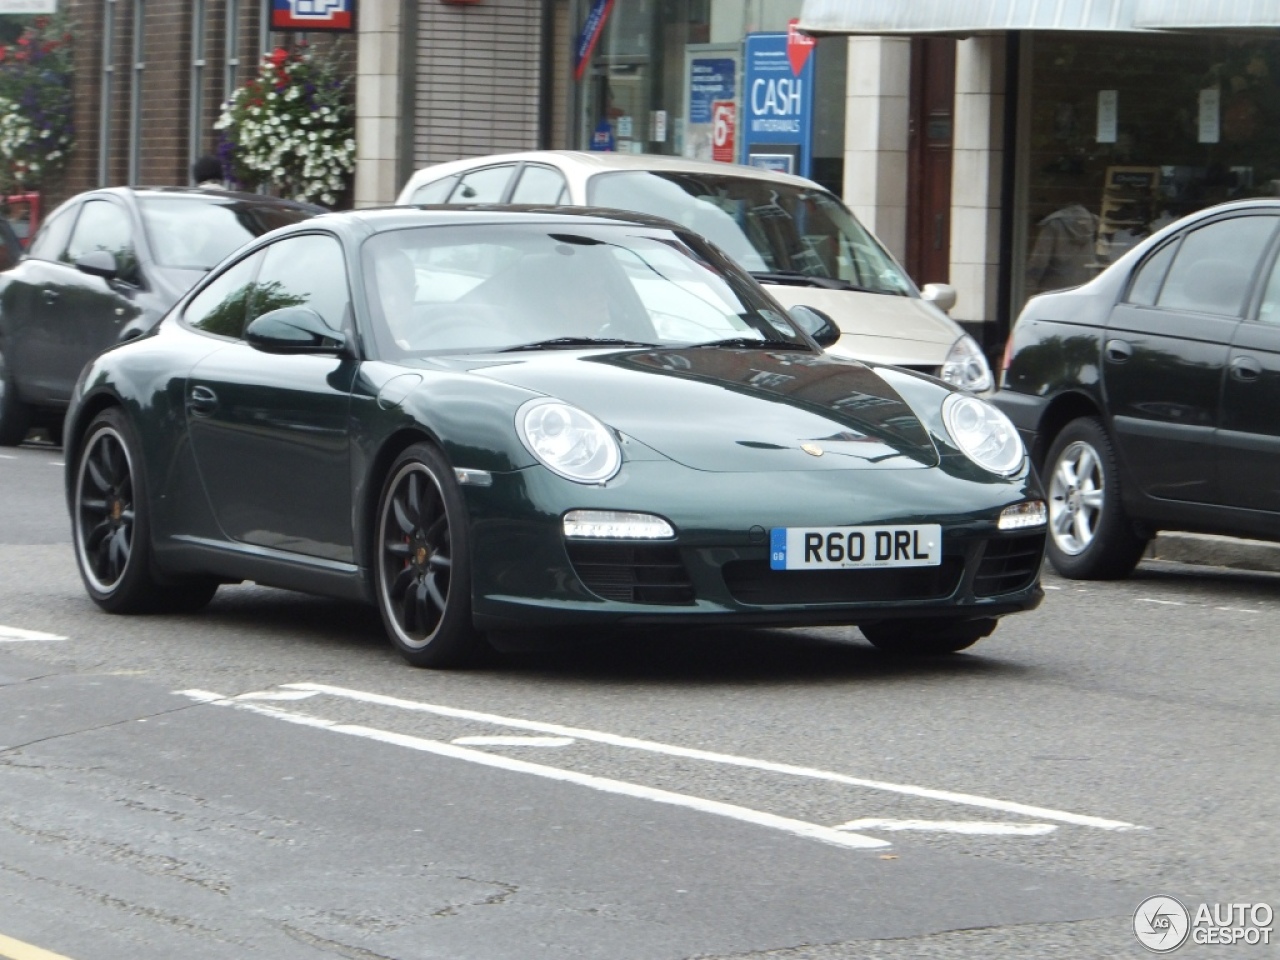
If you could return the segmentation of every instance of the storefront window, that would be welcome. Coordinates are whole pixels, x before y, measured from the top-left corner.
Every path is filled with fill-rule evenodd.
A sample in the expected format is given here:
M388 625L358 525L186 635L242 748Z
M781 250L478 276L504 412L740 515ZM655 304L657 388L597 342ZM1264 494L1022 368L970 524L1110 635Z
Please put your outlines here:
M1015 269L1014 310L1033 294L1086 281L1154 231L1188 213L1229 199L1280 194L1280 41L1263 37L1102 35L1028 36L1023 49L1030 68L1028 134L1024 142L1019 262Z

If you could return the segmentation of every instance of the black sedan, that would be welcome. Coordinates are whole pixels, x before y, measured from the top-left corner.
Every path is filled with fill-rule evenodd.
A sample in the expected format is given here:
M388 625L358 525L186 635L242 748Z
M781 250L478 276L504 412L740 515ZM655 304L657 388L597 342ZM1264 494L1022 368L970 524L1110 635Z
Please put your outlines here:
M1048 486L1051 535L1047 553L1057 570L1066 576L1086 579L1124 577L1136 566L1150 537L1164 529L1280 540L1280 207L1274 200L1252 200L1217 206L1186 217L1143 242L1086 285L1033 298L1024 309L1009 339L1002 389L993 399L1019 427Z
M329 214L253 242L196 288L150 335L102 354L82 374L66 420L67 490L77 562L90 596L109 612L200 607L223 582L242 580L377 603L392 642L416 666L455 666L484 649L483 632L569 625L658 624L858 624L872 643L904 654L956 652L991 632L1000 616L1037 605L1046 510L1017 432L992 405L921 374L831 357L820 349L840 334L823 314L795 307L790 315L704 240L664 220L577 208L549 212L446 208Z
M90 191L65 202L46 219L18 265L0 275L0 445L20 444L31 426L44 425L57 437L74 383L86 361L110 345L145 333L205 273L239 246L264 233L323 212L321 207L254 195L206 189L120 188Z

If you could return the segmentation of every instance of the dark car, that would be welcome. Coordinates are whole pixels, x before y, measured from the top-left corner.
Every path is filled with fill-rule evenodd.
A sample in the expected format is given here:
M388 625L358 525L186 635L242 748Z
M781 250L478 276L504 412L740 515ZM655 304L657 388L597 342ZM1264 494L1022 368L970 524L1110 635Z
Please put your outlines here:
M4 271L14 267L22 255L23 251L21 243L13 227L8 220L0 217L0 271Z
M1138 564L1148 540L1159 530L1193 531L1280 540L1280 233L1280 201L1252 200L1217 206L1186 217L1150 237L1086 285L1030 299L1012 331L996 403L1018 426L1044 479L1049 497L1050 533L1048 556L1061 574L1086 580L1124 577Z
M831 357L819 348L840 334L824 315L798 308L791 315L705 241L666 220L603 212L454 208L367 211L323 216L252 243L195 288L151 334L107 352L85 367L66 419L67 490L77 560L89 595L107 611L201 607L222 583L242 580L376 603L394 646L416 666L455 666L484 649L483 632L578 624L858 624L873 644L904 653L952 653L990 633L999 617L1038 604L1045 506L1016 430L994 406L922 374Z
M45 220L18 265L0 275L0 446L21 443L31 426L44 425L57 436L74 383L85 362L110 345L145 333L205 273L243 243L268 231L324 212L321 207L255 195L203 189L121 187L87 192L67 201Z

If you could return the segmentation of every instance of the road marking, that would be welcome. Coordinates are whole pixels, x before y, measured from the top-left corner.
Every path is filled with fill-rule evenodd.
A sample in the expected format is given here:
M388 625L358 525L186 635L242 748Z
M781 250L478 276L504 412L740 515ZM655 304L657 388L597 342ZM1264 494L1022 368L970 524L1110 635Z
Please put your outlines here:
M1224 612L1236 612L1252 614L1257 614L1261 612L1260 610L1243 608L1237 608L1226 606L1220 606L1213 609Z
M0 625L0 642L26 642L49 641L58 641L67 640L65 636L58 635L3 625Z
M531 737L509 736L466 736L451 740L453 744L467 746L556 747L568 746L575 742L574 738L564 737Z
M314 716L201 690L185 690L176 692L197 701L217 706L229 706L275 719L353 736L509 771L530 774L558 781L587 787L603 792L643 799L721 816L848 848L859 849L875 849L890 846L885 841L713 800L547 766L445 743L354 724L343 724Z
M62 468L60 467L65 467L65 462L52 461L50 464L52 466Z
M839 830L927 831L969 835L992 835L1035 836L1048 834L1056 830L1056 825L1043 823L1017 824L1005 822L977 821L951 821L863 818L850 821L833 828Z
M1148 598L1137 598L1135 602L1140 602L1164 605L1179 606L1186 605L1182 602Z
M13 460L19 459L15 455L10 455L0 454L0 459Z
M597 731L502 716L414 701L317 683L290 683L281 685L289 689L310 691L367 703L491 724L643 751L838 783L846 785L1026 816L1039 820L1048 820L1114 831L1146 829L1132 823L963 793L854 777L830 771L707 751L621 736Z
M0 934L0 957L8 958L8 960L69 960L69 958Z

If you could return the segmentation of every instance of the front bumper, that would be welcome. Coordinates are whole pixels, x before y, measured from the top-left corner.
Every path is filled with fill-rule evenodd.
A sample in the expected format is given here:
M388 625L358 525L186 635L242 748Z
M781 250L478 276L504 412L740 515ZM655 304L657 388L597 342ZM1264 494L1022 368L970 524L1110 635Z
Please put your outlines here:
M480 629L602 624L754 624L783 625L850 624L903 617L981 618L1035 608L1044 596L1039 585L1045 530L1002 532L995 525L1002 507L1041 495L1035 479L979 483L935 470L791 472L764 474L719 474L692 470L671 462L630 463L608 488L571 484L538 467L496 476L491 487L463 487L471 516L474 615ZM944 553L941 566L864 570L770 571L768 533L770 527L940 523ZM569 509L633 510L663 515L678 532L675 541L564 540L561 517Z

